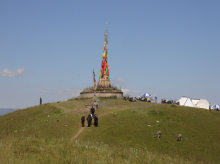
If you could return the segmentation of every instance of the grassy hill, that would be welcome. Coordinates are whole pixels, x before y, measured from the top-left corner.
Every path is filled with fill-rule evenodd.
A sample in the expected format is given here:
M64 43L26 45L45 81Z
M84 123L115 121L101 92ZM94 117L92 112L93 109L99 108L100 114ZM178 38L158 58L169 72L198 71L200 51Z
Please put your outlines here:
M0 163L154 163L219 163L220 159L220 141L218 137L220 133L218 129L220 121L220 112L213 111L209 111L202 109L183 107L165 104L158 104L142 102L132 103L118 99L102 99L99 103L99 108L96 112L99 117L99 127L81 127L80 118L86 110L82 110L86 104L90 104L93 100L89 99L85 99L81 100L73 99L71 100L58 103L50 103L13 112L0 117ZM153 138L153 134L160 130L163 133L161 139ZM178 142L175 139L180 132L183 136L183 140Z

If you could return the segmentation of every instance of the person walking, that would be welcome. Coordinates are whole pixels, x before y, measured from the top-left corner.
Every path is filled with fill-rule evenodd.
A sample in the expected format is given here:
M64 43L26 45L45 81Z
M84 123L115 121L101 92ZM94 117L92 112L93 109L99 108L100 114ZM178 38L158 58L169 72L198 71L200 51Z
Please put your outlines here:
M94 119L94 123L95 127L98 127L98 117L96 113L95 112Z
M85 127L84 123L85 121L85 117L84 114L81 118L82 127Z
M157 103L157 96L155 96L155 103Z
M94 110L93 105L90 111L91 115L92 113L92 118L95 112L95 108Z
M91 115L89 114L87 117L88 127L91 127L92 119Z
M42 105L42 98L40 96L40 105Z

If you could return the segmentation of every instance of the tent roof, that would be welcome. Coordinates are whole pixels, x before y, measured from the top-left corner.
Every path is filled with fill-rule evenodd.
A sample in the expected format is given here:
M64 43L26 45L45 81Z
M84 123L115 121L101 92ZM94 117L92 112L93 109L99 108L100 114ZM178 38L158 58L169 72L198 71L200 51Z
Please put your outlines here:
M192 107L195 107L192 101L189 97L183 97L178 100L180 104L180 105Z

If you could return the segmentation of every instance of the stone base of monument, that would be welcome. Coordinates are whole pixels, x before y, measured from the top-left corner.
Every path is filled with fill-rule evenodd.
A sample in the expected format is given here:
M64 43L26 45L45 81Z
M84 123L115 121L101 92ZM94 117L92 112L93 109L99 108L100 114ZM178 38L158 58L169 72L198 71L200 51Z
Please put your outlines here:
M97 92L96 91L96 96L99 97L112 97L116 96L118 98L123 98L123 92L109 91L104 92L106 91L99 92L101 91ZM94 92L81 92L80 94L80 98L90 98L94 97Z
M98 109L98 104L86 104L85 107L91 109L92 107L92 105L95 110Z

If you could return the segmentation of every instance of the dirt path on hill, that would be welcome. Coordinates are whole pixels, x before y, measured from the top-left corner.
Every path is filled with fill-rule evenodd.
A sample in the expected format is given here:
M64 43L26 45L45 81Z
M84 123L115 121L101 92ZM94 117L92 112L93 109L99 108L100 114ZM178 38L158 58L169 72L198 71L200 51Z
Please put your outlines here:
M81 127L77 133L76 132L75 136L70 139L72 141L76 139L79 135L80 134L81 134L86 126L85 127ZM82 108L84 109L80 109L79 112L88 113L90 112L90 109L88 108ZM86 123L86 122L85 121L85 123Z
M74 135L75 136L70 139L72 141L76 139L83 131L86 127L85 125L85 127L81 127L78 132ZM99 117L101 116L101 117L105 115L110 113L110 111L104 114L100 114ZM111 112L112 112L112 111L111 110Z
M81 127L74 137L70 139L72 140L70 141L72 141L77 138L79 134L83 131L85 127Z

